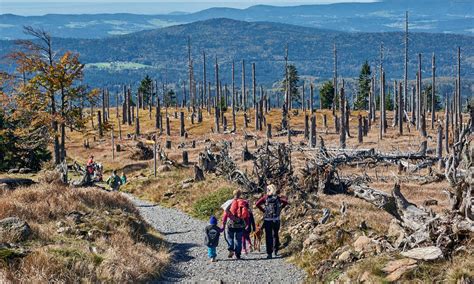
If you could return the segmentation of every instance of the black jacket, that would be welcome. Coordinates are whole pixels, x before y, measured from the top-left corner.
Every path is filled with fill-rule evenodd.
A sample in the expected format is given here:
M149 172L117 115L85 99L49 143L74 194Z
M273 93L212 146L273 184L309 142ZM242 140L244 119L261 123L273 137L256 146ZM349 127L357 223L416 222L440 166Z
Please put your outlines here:
M218 246L221 229L216 225L207 225L205 229L205 245L209 247L216 247Z

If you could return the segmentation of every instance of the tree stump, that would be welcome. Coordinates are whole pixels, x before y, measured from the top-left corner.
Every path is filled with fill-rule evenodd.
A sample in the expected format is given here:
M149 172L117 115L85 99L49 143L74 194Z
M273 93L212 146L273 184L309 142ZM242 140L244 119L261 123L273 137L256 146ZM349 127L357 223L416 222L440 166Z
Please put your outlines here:
M197 182L205 180L204 174L202 169L197 165L194 165L194 181Z
M184 116L184 112L180 112L180 136L183 137L184 137L185 133L185 127Z
M267 124L267 128L266 135L267 139L271 139L272 137L272 126L271 124Z
M189 164L188 153L187 151L183 151L182 153L182 157L183 161L182 163L183 165L187 165Z

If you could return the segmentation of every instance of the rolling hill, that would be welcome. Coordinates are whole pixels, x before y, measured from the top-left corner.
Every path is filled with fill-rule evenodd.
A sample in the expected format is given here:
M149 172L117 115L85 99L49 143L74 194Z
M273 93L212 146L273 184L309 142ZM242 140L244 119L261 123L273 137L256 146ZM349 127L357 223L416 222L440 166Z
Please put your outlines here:
M220 77L224 83L230 83L232 59L236 61L236 81L240 82L241 59L247 62L247 79L250 83L250 62L256 62L258 83L270 86L282 77L284 70L284 55L285 45L289 44L289 61L297 67L299 74L305 77L320 80L332 77L333 65L333 44L337 43L339 62L339 74L343 77L357 77L362 64L367 59L372 66L378 66L380 55L380 44L384 44L384 66L388 78L402 78L403 70L403 33L352 33L319 29L276 23L239 21L227 19L214 19L204 21L100 39L54 39L55 48L80 52L82 62L86 63L86 81L94 86L108 86L124 83L135 83L147 73L161 81L176 82L187 78L187 36L191 38L195 75L198 81L202 79L202 51L207 53L207 79L214 83L214 63L216 56L220 66ZM431 54L436 52L437 60L437 75L443 77L455 76L456 46L462 46L462 73L464 78L471 79L474 72L474 37L462 35L419 33L410 33L410 78L414 80L418 53L423 53L423 77L428 78L431 74ZM5 55L14 48L14 41L0 41L0 52ZM468 84L462 88L472 93ZM3 64L3 68L12 69L10 67Z
M140 15L123 13L115 14L98 14L66 15L52 14L40 16L22 16L7 14L0 15L0 39L14 39L23 36L21 30L24 25L33 25L43 27L57 37L82 38L100 38L113 35L130 33L173 25L217 18L226 18L252 22L257 21L276 22L304 26L354 32L390 32L403 30L405 11L410 11L410 30L417 32L450 33L474 35L474 6L470 0L386 0L381 2L365 3L346 3L318 5L306 5L282 7L263 5L257 5L245 9L223 8L213 8L189 14L175 13L164 15Z

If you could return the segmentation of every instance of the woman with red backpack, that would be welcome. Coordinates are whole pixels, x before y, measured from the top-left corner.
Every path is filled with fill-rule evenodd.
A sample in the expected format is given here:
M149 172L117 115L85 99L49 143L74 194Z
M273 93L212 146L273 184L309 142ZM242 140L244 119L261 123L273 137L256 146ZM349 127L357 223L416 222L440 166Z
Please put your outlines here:
M268 259L271 259L273 252L277 257L280 243L279 240L280 216L281 210L288 205L287 199L278 196L278 191L276 186L272 184L267 187L267 194L258 200L255 205L259 210L263 212L264 216L264 222L263 226L265 231L266 249Z
M234 190L233 195L233 199L229 206L225 209L222 222L224 228L227 224L227 235L228 249L229 253L228 257L231 258L235 255L237 259L241 258L242 243L242 239L244 231L250 224L250 220L249 219L250 215L247 206L248 202L241 198L242 193L241 190Z

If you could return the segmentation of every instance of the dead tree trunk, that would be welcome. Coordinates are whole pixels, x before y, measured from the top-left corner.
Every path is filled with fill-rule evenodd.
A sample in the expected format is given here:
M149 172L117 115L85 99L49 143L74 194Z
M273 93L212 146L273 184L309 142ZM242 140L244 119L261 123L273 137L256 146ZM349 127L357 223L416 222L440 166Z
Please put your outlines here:
M310 85L310 102L308 107L310 110L312 115L313 113L314 115L314 100L313 102L314 98L314 87L312 83ZM322 109L322 105L320 103L320 109Z
M101 111L98 111L98 127L99 137L103 137L103 131L102 120Z
M316 116L312 114L311 119L310 137L310 145L312 148L316 147L316 135L317 137L316 130Z
M309 140L309 118L308 114L305 114L304 121L304 139Z
M266 136L268 140L272 138L272 126L271 124L267 124L267 127Z
M435 103L436 81L436 77L435 79L436 73L436 68L435 55L433 52L432 59L432 81L431 100L431 129L434 129L435 117Z
M182 164L184 165L188 165L189 163L188 153L187 151L183 151L182 154L182 160L183 160Z
M437 137L437 148L436 154L438 159L442 159L442 153L443 129L440 122L439 124L438 122Z
M449 110L449 100L447 96L446 95L445 112L445 145L446 153L449 154L449 122L450 124L449 117L450 117Z
M253 107L256 111L257 107L256 90L256 80L255 67L255 63L252 63L252 83L253 89L252 87L253 95Z
M345 99L344 88L341 88L340 93L340 102L339 106L340 110L340 117L341 115L340 122L341 129L340 134L340 146L338 146L342 149L346 149L346 133L347 133L345 124L346 120L346 116L345 112L346 110L345 103Z
M156 129L160 129L161 128L160 125L160 118L161 114L160 105L160 101L158 97L157 102L156 108L155 123L155 127Z
M184 116L184 112L180 112L180 136L183 137L185 136L185 125Z
M166 135L169 136L171 135L170 130L170 124L169 117L170 116L166 115Z
M362 117L359 113L358 120L358 142L359 144L363 143L363 130Z
M403 135L403 126L404 118L403 120L404 106L404 102L402 94L402 84L400 81L398 91L399 89L398 96L398 124L399 130L398 128L399 135Z

